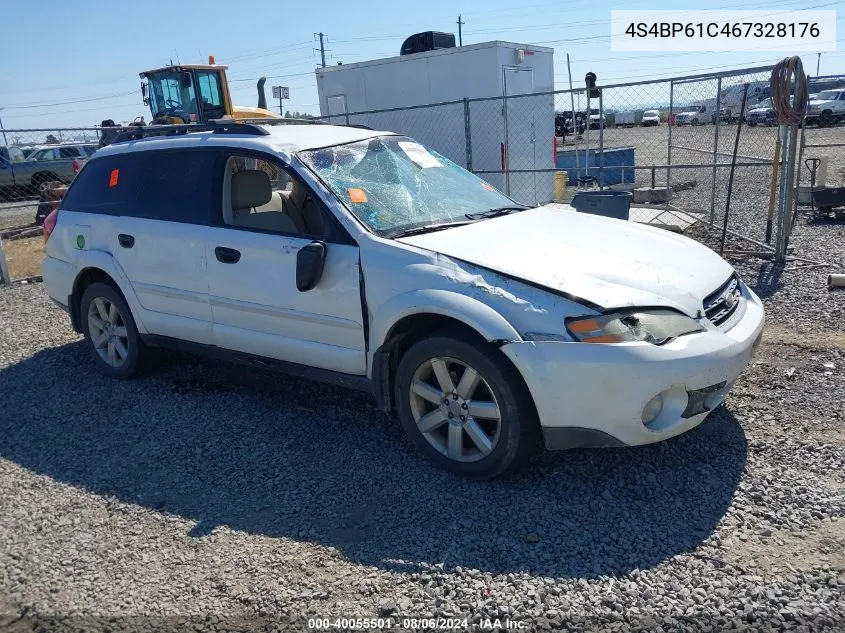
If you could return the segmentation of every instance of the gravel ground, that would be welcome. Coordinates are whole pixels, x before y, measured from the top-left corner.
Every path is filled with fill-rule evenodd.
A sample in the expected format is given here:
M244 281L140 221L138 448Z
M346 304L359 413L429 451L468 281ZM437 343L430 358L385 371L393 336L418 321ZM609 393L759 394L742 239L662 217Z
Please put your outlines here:
M845 598L845 292L825 290L826 269L786 270L740 261L740 271L765 297L769 323L757 360L737 384L724 405L696 430L659 445L625 450L582 450L537 456L524 468L492 482L466 482L434 469L416 455L397 423L378 412L365 395L275 374L175 355L146 377L121 384L99 377L64 315L47 300L40 283L0 289L0 389L6 403L0 425L0 630L31 631L167 629L226 630L306 628L302 617L394 617L455 616L479 631L487 618L520 623L529 630L844 630ZM801 218L792 244L812 259L842 258L845 225L809 224Z
M34 224L37 207L37 203L24 205L24 202L15 202L11 203L0 204L0 229L19 227ZM2 201L3 197L0 197L0 201Z

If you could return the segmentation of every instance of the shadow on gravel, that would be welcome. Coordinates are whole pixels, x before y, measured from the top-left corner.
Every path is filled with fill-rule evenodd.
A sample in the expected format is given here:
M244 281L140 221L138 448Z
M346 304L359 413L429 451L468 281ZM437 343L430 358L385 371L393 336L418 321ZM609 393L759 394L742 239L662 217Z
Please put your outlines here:
M696 430L663 444L633 449L575 451L540 455L523 469L492 482L468 482L439 471L417 456L396 422L378 412L366 395L257 370L179 357L145 378L122 383L98 376L80 342L42 351L0 372L0 391L8 404L0 424L0 455L26 468L92 492L197 521L190 535L201 539L219 525L271 537L285 537L335 547L351 561L399 571L441 563L492 572L526 572L556 577L584 577L651 567L672 556L693 549L710 534L727 510L745 465L748 442L731 412L721 408Z
M769 298L785 286L782 277L784 268L784 264L770 261L760 264L756 279L745 278L745 280L756 294L763 299Z

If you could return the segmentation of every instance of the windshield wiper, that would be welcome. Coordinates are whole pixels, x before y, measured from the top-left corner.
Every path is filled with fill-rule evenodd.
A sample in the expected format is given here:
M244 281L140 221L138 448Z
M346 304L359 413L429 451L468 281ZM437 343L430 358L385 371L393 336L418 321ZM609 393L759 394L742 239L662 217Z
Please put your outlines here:
M513 212L526 210L531 208L523 205L510 205L512 206L507 206L492 208L488 210L474 213L469 213L464 215L469 219L474 220L491 218L509 214Z
M389 236L391 239L432 232L469 224L469 222L462 221L458 222L454 222L429 225L408 229Z

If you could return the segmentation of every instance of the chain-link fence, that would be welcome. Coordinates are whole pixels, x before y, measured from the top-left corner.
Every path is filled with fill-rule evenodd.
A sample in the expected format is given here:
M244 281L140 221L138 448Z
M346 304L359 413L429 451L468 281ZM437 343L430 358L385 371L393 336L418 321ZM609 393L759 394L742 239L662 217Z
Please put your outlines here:
M358 124L412 136L479 175L520 202L539 205L554 200L569 203L578 191L595 187L633 191L631 220L685 229L694 223L727 228L727 232L766 247L780 192L773 181L779 133L769 99L771 66L707 74L605 86L592 95L581 89L464 100L418 107L350 113L331 117L328 122ZM845 127L833 119L829 127L807 130L808 150L830 149L825 164L829 180L845 157ZM513 81L505 77L504 85L519 85L518 70ZM806 167L799 170L803 183L808 177ZM729 209L728 191L734 159ZM742 102L746 84L748 88L744 109Z
M719 73L603 86L590 95L585 89L525 93L531 86L519 69L505 69L504 85L507 96L460 100L419 106L337 114L323 119L327 123L362 126L408 135L477 174L518 201L535 206L553 201L569 203L577 192L595 188L633 191L630 220L685 229L695 223L718 227L765 247L781 194L773 179L778 154L778 130L769 99L770 66ZM9 230L31 226L50 209L51 190L60 192L99 145L102 128L3 130L0 148L0 238L5 234L9 251ZM801 132L802 148L796 169L799 177L798 206L809 205L814 173L816 186L845 186L845 109L841 105L828 112L812 113ZM818 94L845 87L845 76L809 78L810 92ZM735 160L729 209L728 189L735 152ZM744 110L741 97L748 86ZM106 128L110 136L121 128Z
M34 277L40 275L40 263L43 256L43 240L39 224L60 199L64 187L71 182L83 164L99 148L100 130L94 127L81 129L55 128L2 130L0 134L0 220L0 283Z
M807 78L810 91L815 97L814 102L825 104L817 106L809 115L801 136L802 143L799 163L797 167L799 173L797 203L799 209L813 209L812 190L828 187L845 188L845 126L841 125L845 122L845 75L832 75Z

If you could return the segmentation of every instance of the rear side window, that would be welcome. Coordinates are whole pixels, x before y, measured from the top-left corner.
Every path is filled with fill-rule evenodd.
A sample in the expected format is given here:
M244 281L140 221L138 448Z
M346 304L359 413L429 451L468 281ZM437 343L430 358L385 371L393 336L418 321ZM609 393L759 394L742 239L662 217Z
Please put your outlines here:
M62 208L73 211L111 215L129 215L138 185L140 173L135 165L129 159L131 155L117 155L89 161L77 175L64 198Z
M62 208L74 211L203 224L210 224L214 209L214 201L219 198L213 179L218 152L210 150L193 151L143 151L91 159L78 174L64 198Z
M170 152L166 151L142 152L132 155L140 160L141 186L138 191L133 213L136 217L201 224L210 224L212 216L214 168L218 154L211 150Z

